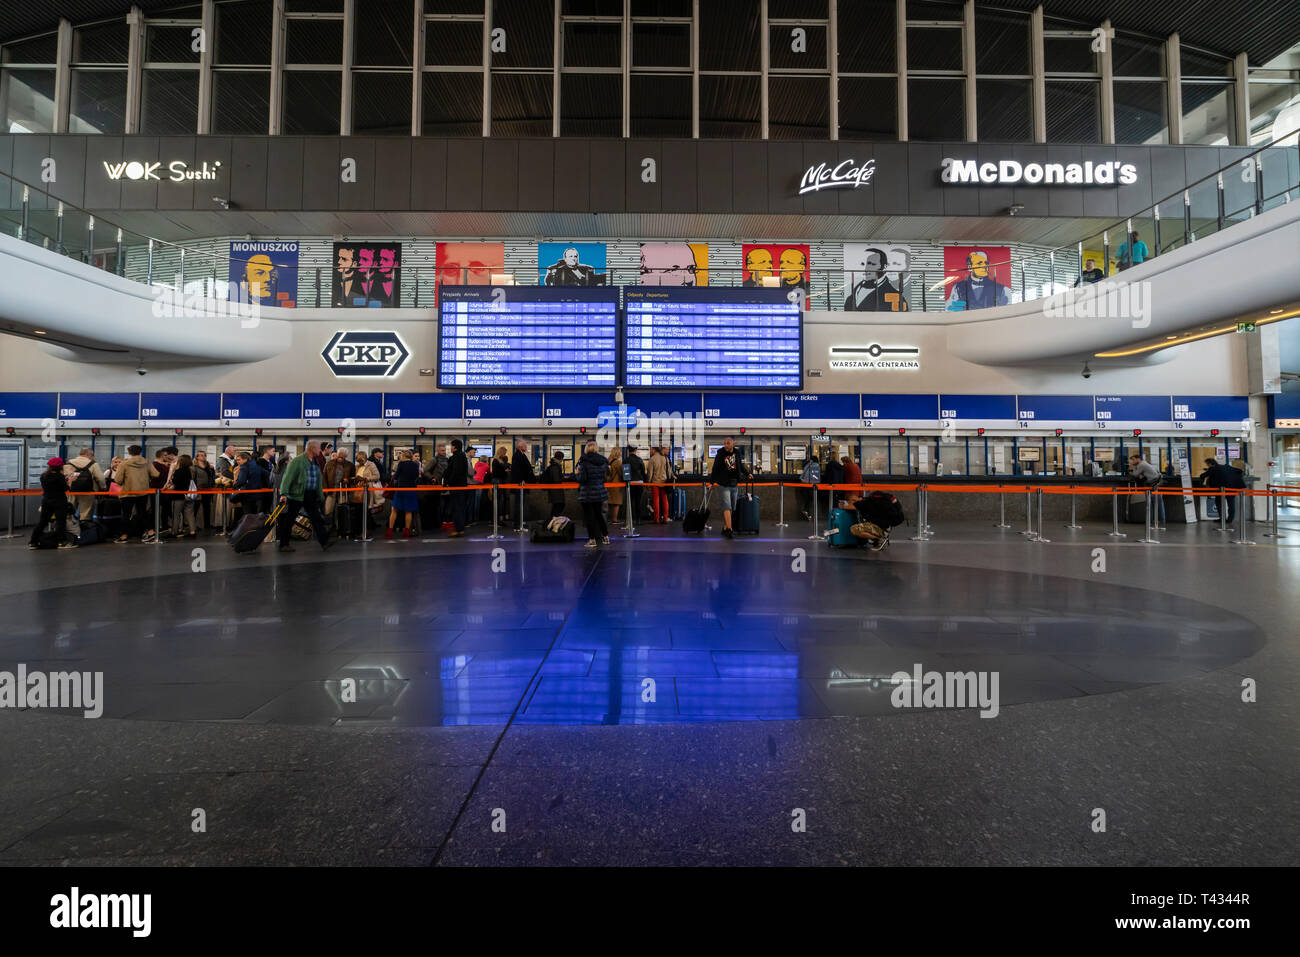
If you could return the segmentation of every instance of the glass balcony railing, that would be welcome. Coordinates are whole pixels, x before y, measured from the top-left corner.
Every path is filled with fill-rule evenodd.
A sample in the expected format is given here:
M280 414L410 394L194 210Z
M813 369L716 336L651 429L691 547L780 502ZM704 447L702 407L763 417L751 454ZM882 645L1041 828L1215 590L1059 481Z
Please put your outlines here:
M770 286L802 291L813 310L892 312L942 312L1044 298L1083 283L1113 276L1138 260L1158 257L1300 197L1300 151L1293 130L1192 183L1186 188L1074 242L1028 256L989 260L974 253L960 266L915 268L904 247L888 244L868 248L861 262L834 269L809 269L805 261L752 261L748 267L686 264L590 270L575 277L556 274L561 284L646 285ZM283 283L272 263L253 254L244 260L203 249L199 239L188 245L151 237L64 202L43 189L0 172L0 186L9 188L10 208L0 210L0 231L155 289L170 289L192 299L314 307L330 307L334 267L300 267ZM421 259L412 248L404 258L394 304L406 308L434 308L438 284L539 285L548 281L546 268L438 265L430 251ZM1127 241L1136 232L1140 246Z

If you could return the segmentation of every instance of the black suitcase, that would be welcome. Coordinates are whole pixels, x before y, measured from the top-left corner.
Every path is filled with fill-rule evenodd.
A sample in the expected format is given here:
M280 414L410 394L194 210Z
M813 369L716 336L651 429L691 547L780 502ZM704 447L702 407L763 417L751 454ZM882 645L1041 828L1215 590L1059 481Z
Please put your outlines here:
M230 541L236 553L246 553L256 550L270 533L285 508L285 504L280 504L269 514L253 514L244 516L231 534Z
M102 543L108 540L110 535L105 523L99 520L92 519L81 523L77 542L79 546L84 546Z
M336 506L334 514L338 535L342 538L360 537L361 533L362 505L355 503L345 503Z
M533 543L556 544L572 543L575 539L575 523L571 521L565 522L558 533L548 528L549 521L533 523L530 527L530 538Z
M759 534L760 528L760 505L758 497L753 491L752 481L747 490L738 495L736 508L733 517L733 529L738 534Z
M700 507L689 509L681 520L684 533L698 533L702 534L706 527L710 516L710 512L708 507L709 489L705 488L704 496Z

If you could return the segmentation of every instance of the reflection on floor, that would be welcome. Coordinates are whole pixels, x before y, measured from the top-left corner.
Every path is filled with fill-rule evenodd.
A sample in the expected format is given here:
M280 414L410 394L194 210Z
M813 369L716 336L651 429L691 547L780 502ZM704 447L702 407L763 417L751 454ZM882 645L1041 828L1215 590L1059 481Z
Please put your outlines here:
M1002 705L1103 693L1204 674L1256 653L1265 637L1251 621L1214 606L1094 580L832 555L799 572L784 553L727 552L645 539L632 547L592 553L567 548L515 550L496 573L490 554L418 554L380 563L334 561L180 574L28 592L4 599L8 628L0 643L0 665L104 672L107 717L319 725L632 724L894 714L891 675L914 670L999 672Z

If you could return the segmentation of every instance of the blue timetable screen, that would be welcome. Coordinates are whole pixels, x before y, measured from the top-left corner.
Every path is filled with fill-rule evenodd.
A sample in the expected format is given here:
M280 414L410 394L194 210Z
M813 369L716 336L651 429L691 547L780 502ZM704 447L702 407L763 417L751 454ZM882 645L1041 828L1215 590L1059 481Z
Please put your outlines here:
M626 386L631 387L671 387L705 389L798 389L802 387L802 308L781 289L692 287L625 287L626 331Z
M440 389L476 388L609 387L616 386L618 334L618 288L600 288L444 286L440 287L440 333L438 383Z

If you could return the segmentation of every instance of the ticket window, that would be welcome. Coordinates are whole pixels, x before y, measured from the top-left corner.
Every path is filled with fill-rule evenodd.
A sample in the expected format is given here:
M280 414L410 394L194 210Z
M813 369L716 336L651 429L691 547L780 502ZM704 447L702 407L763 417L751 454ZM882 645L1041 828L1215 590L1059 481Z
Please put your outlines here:
M1067 474L1065 458L1065 450L1061 438L1052 437L1046 440L1046 445L1044 463L1044 474L1061 476Z
M1013 442L1008 438L989 437L987 441L986 474L1007 476L1014 473L1015 461L1013 454Z
M886 475L890 473L889 452L889 439L885 437L865 437L860 440L860 465L864 476L871 475Z
M101 457L99 449L95 444L97 437L88 433L73 433L64 436L62 457L69 460L78 456L82 448L90 448L96 451L97 462ZM104 447L109 443L103 442ZM107 464L106 461L100 464Z
M1041 445L1036 444L1026 446L1021 444L1017 449L1018 474L1025 475L1034 475L1042 472L1043 450Z
M931 475L936 474L936 467L939 461L939 437L931 435L911 436L909 458L910 474Z
M755 471L761 474L783 474L785 470L785 463L782 457L782 443L780 438L774 437L755 437L753 441L752 452Z
M966 441L966 458L967 462L965 475L987 475L987 441L984 435L969 436Z
M956 436L946 443L941 435L937 449L938 465L942 467L942 475L967 475L967 439L963 436Z
M807 445L796 442L789 442L784 445L783 456L781 467L781 474L789 478L797 479L807 464L809 451Z
M548 468L556 452L562 452L564 457L562 465L563 474L568 475L572 474L576 457L585 449L586 436L560 435L546 437L544 441L545 455L543 470Z

